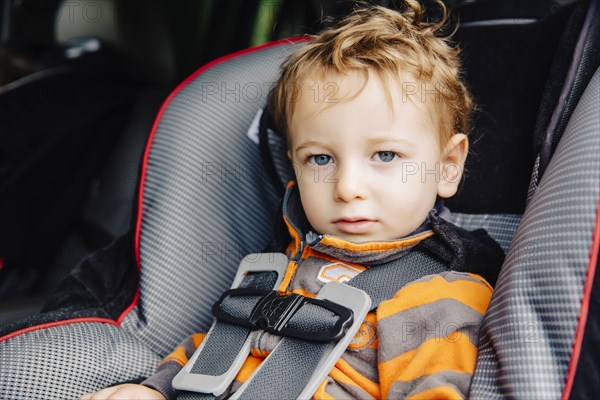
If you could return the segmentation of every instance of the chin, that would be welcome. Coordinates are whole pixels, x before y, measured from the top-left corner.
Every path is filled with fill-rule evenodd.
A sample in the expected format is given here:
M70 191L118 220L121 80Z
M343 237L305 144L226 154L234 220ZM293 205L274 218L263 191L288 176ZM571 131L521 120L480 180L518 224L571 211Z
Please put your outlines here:
M365 243L372 242L390 240L388 239L382 239L378 237L375 235L358 235L340 234L335 236L339 237L344 240L355 243Z

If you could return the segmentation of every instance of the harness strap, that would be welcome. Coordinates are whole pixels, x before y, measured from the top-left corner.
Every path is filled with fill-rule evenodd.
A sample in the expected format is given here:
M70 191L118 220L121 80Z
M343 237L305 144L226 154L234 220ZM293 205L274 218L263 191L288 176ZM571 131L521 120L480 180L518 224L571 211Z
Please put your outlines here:
M238 324L232 324L218 319L213 326L211 334L206 336L206 343L203 349L202 356L197 359L191 370L193 374L202 374L218 376L224 374L231 366L237 356L245 345L250 329ZM254 287L263 288L272 288L277 277L273 274L269 272L258 272L249 274L242 282L241 287L246 287L252 282Z
M375 310L381 302L390 299L402 288L407 284L428 275L438 274L445 271L449 270L449 267L436 258L422 251L413 249L405 255L395 260L378 265L373 266L367 270L360 273L350 280L346 284L362 290L368 294L372 300L371 307L371 311Z
M215 320L205 339L181 372L174 378L173 387L191 390L197 387L198 379L202 380L202 387L212 394L195 398L214 398L214 395L219 395L225 391L243 364L250 349L250 343L247 339L250 332L250 328L219 320ZM284 254L274 253L249 254L241 262L232 286L266 292L278 286L283 278L288 259ZM183 392L179 398L185 398L189 396Z
M247 381L229 399L265 399L311 397L315 392L306 393L305 388L309 385L314 388L314 382L321 383L330 371L332 363L336 362L340 355L337 355L335 360L328 360L336 345L336 341L320 343L284 336L280 343ZM371 267L345 284L366 292L372 299L370 310L374 310L382 301L392 298L404 285L428 275L435 274L448 270L447 266L429 254L417 250L413 250L397 260ZM332 321L327 319L316 322L314 314L306 312L296 312L292 318L297 329L319 330L319 326L329 326ZM211 399L215 396L198 393L185 392L179 396L178 400ZM249 306L245 305L243 313L248 314ZM203 357L201 363L212 363ZM332 283L323 287L322 291Z

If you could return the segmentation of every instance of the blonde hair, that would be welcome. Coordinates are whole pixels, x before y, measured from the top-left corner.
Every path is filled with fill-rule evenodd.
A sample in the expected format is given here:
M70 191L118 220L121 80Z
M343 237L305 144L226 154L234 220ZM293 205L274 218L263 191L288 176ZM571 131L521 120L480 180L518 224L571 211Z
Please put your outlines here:
M471 96L460 76L459 49L451 45L449 38L440 34L447 20L447 13L444 4L438 0L442 13L441 21L432 23L425 20L425 10L416 0L405 0L401 11L395 11L379 6L358 8L334 26L323 31L289 57L283 65L280 77L269 98L269 108L273 114L276 126L286 138L289 134L289 126L302 82L318 70L323 74L332 72L343 75L352 72L360 72L367 80L370 68L386 83L390 77L399 82L401 74L407 73L426 86L427 93L433 89L437 100L434 117L442 145L455 133L469 133L473 104ZM385 84L386 96L390 102L389 85Z

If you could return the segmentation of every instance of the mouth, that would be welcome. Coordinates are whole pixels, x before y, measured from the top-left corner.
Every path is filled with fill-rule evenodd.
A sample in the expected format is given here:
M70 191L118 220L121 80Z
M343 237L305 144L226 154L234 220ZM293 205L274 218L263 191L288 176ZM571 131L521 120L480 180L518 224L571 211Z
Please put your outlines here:
M369 218L355 217L357 218L341 218L333 221L333 223L337 228L340 231L346 234L366 234L373 228L377 221Z

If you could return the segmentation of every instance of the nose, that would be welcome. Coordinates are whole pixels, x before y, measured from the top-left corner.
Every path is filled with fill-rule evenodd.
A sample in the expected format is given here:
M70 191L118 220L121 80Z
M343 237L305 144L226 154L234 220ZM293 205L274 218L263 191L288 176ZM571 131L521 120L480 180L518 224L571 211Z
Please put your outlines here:
M359 166L355 165L348 165L346 166L339 167L334 176L335 182L335 200L342 202L350 202L359 199L365 199L366 193L366 185L364 181L364 175Z

